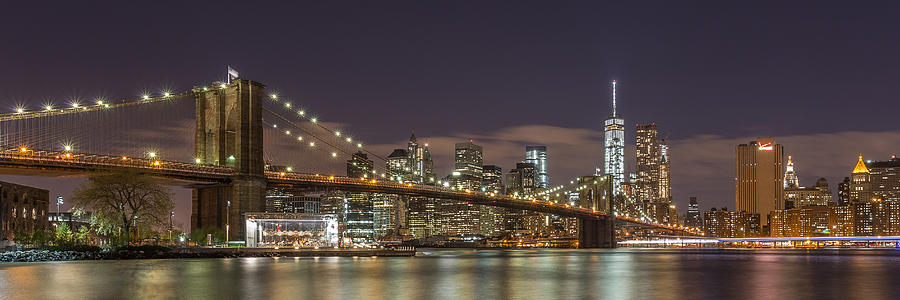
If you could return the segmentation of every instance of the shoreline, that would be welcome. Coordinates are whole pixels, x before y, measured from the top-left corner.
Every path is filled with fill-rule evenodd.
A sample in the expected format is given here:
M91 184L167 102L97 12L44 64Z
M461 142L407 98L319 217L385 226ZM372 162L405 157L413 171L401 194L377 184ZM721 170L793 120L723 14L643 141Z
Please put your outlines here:
M253 257L359 257L363 256L376 257L413 257L416 253L415 248L388 249L302 249L246 248L180 248L167 251L134 251L130 250L114 251L75 251L31 250L17 250L0 252L0 263L27 262L73 261L84 260L120 260L143 259L180 259L203 258L230 258Z

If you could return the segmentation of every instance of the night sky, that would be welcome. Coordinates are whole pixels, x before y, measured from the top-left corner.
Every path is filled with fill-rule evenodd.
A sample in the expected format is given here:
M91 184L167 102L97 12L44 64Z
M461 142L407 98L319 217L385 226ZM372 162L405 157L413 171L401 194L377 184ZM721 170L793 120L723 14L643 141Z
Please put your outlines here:
M0 104L26 103L33 108L48 100L101 95L124 98L168 88L180 91L223 78L225 64L317 113L323 120L352 134L383 155L404 144L411 131L431 145L439 176L450 172L452 143L471 139L485 147L485 162L509 169L524 158L525 144L545 144L549 147L551 185L592 173L602 160L602 121L610 114L609 79L618 79L619 113L625 117L627 143L634 144L634 124L655 122L671 140L674 199L683 213L689 196L699 196L702 208L734 206L734 147L758 136L774 136L794 158L801 185L812 185L817 177L827 177L833 188L852 168L859 153L870 159L887 159L900 144L896 113L900 107L896 97L900 73L900 21L897 4L811 3L792 7L776 2L737 7L732 2L603 4L596 2L529 1L503 2L470 1L340 2L318 1L288 6L255 3L159 4L148 2L97 4L78 2L58 4L16 2L5 5L0 14L4 42L0 48ZM68 195L79 180L15 177L1 179L51 189L51 196ZM177 188L179 221L188 223L189 194ZM628 169L633 169L633 144L628 150Z

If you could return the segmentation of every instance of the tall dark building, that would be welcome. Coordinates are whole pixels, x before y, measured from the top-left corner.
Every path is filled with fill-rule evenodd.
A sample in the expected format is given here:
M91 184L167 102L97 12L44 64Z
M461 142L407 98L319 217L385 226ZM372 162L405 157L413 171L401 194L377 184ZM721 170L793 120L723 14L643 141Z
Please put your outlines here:
M702 214L700 210L698 202L697 197L690 197L688 208L685 221L685 225L691 227L697 227L702 228L703 226Z
M502 194L504 191L503 185L501 180L503 176L501 167L494 165L484 165L483 167L482 190L485 192L491 192L499 194Z
M347 163L347 176L351 178L372 177L376 177L373 175L374 169L374 162L368 158L367 154L359 151L352 155L351 159Z
M838 186L838 206L847 206L850 202L850 177L845 177L842 182Z

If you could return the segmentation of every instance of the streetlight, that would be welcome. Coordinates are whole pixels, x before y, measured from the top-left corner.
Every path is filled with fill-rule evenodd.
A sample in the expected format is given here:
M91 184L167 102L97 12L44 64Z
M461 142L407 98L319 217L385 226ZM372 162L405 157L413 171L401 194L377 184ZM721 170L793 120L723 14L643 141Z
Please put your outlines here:
M226 248L228 245L228 241L230 240L229 236L230 230L230 224L229 220L231 201L229 200L227 201L226 218L226 239L225 244Z
M172 237L173 221L174 215L174 211L171 211L170 213L169 232L169 237L170 243L173 243Z
M58 225L61 220L60 213L60 205L63 204L63 198L62 196L58 196L57 199L57 223Z

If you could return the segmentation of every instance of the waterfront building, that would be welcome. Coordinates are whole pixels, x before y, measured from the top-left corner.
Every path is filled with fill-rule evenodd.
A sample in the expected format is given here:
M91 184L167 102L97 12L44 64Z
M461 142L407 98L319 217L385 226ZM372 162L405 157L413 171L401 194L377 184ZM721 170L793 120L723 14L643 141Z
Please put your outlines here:
M830 235L831 231L830 221L832 221L830 216L832 208L825 206L806 206L806 207L783 210L777 210L770 212L770 236L777 237L799 237L822 236Z
M348 238L354 243L370 243L375 241L374 220L374 216L373 212L374 208L373 195L367 192L349 192L345 194L345 206L343 214L344 229L341 236Z
M900 201L892 200L886 200L877 195L873 201L873 223L874 235L879 236L896 236L900 235Z
M660 164L661 156L657 125L654 123L644 125L638 124L636 130L636 183L634 187L636 198L643 202L657 202L660 198Z
M852 209L854 216L854 234L858 236L873 236L875 231L874 224L874 219L873 206L872 202L851 202Z
M849 193L850 203L866 202L870 202L872 198L871 180L868 169L863 159L862 155L860 155L857 163L852 172L850 178Z
M827 179L823 178L819 178L817 181L815 186L811 187L792 186L785 188L784 193L785 205L785 209L798 208L809 206L824 206L832 204L832 193L828 186Z
M423 238L435 235L440 234L440 222L437 213L437 200L433 198L423 197L410 197L407 208L407 221L410 234L413 238Z
M548 170L548 162L547 147L542 145L528 145L526 148L525 162L530 163L534 165L536 175L535 182L535 187L547 189L550 187L550 180Z
M619 195L624 193L622 187L625 182L625 144L624 119L616 112L616 81L612 80L612 111L609 117L604 124L604 165L603 174L611 175L614 189L614 194Z
M334 247L339 246L339 234L337 218L333 215L325 214L279 213L247 213L243 215L247 229L247 234L244 241L248 247L300 247L305 248Z
M373 218L373 231L375 239L382 239L388 237L397 237L401 235L401 230L405 228L406 220L406 206L399 195L391 194L377 193L373 195L373 208L372 212Z
M0 182L0 245L11 243L17 233L23 233L30 234L37 230L44 230L48 229L48 221L49 191L47 190L28 186L5 182Z
M855 236L855 222L853 206L848 205L846 206L829 206L829 228L832 236Z
M785 172L783 161L783 146L775 143L774 137L767 137L736 146L736 152L735 199L737 210L752 214L760 214L764 220L768 220L767 214L772 210L784 210L784 196L783 177Z
M750 230L750 219L744 211L729 211L724 207L719 210L712 208L708 211L704 212L704 231L707 236L728 238L737 237L747 237ZM758 220L758 217L754 219Z
M699 228L703 227L703 221L697 197L690 197L689 200L688 209L686 214L685 225L686 226Z
M856 236L889 236L900 235L900 202L894 201L886 201L878 197L874 197L870 202L857 202L852 204L854 212L854 228Z

